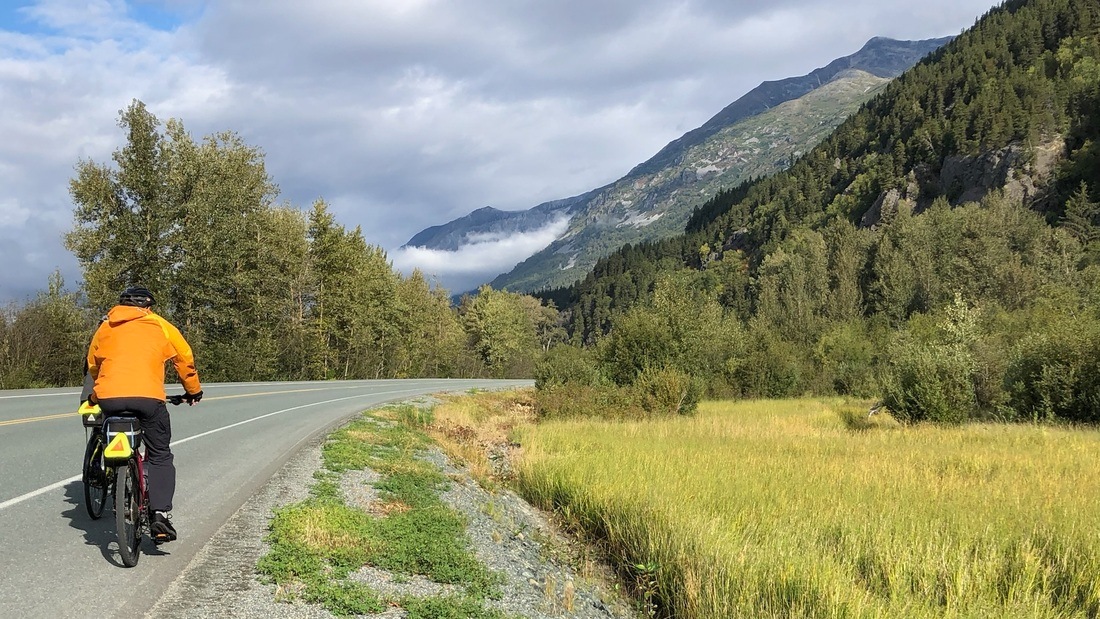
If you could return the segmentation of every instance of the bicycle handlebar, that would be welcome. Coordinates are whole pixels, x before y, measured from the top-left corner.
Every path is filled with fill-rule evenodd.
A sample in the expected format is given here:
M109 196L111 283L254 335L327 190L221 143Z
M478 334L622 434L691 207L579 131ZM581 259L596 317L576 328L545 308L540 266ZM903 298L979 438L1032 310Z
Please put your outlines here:
M178 405L182 404L185 400L183 395L169 395L166 400L169 403L173 405Z

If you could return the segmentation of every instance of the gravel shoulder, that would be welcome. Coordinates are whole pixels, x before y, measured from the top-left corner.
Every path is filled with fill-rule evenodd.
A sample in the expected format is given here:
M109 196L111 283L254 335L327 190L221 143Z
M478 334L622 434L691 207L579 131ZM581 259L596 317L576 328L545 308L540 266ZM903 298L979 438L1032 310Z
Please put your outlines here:
M423 456L452 479L451 488L440 495L444 502L467 517L467 535L471 550L486 566L504 577L503 598L487 601L485 606L530 619L573 617L584 619L632 619L645 616L617 590L611 570L583 546L562 533L549 517L509 490L501 488L487 491L436 448ZM145 616L159 618L328 618L334 616L323 608L298 602L274 585L262 583L255 572L256 561L268 551L265 539L274 509L306 499L314 481L313 472L320 470L323 436L297 454L228 520ZM351 576L383 594L429 596L449 593L447 587L420 577L398 577L375 568L363 568ZM366 470L344 473L340 484L348 503L370 511L375 496L372 484L378 474ZM406 612L396 607L368 617L403 618ZM428 407L432 400L423 398L405 403Z

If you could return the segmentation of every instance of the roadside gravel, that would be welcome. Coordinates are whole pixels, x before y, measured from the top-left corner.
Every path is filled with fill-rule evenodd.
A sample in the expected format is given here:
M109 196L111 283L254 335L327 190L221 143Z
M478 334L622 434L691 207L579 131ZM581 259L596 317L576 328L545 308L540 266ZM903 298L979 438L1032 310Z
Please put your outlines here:
M610 570L579 544L562 534L548 517L508 489L487 491L437 449L423 455L453 480L450 488L440 496L444 502L466 516L470 549L486 566L504 577L503 598L487 601L485 606L530 619L555 619L563 617L586 619L635 619L645 616L617 591ZM265 486L249 499L200 552L146 616L152 618L328 618L334 615L320 607L293 601L294 596L260 580L255 571L256 562L269 550L264 540L274 509L306 499L316 471L320 470L323 437L292 458ZM377 568L363 568L350 576L388 597L446 595L451 589L421 577L398 577ZM374 471L367 470L344 473L340 484L348 503L370 511L376 497L372 484L378 477ZM393 619L406 617L404 610L394 606L383 613L366 617ZM430 407L434 402L428 397L405 403Z

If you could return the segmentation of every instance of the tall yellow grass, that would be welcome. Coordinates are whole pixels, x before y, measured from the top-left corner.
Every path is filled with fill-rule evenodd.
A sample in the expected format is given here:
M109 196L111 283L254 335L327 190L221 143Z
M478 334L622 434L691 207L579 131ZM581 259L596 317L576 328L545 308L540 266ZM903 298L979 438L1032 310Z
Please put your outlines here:
M534 502L555 510L605 541L622 565L636 565L640 576L657 576L648 583L667 616L689 619L740 617L1098 617L1100 603L1100 431L1031 426L977 425L950 428L851 423L864 415L836 400L805 400L702 403L696 417L624 424L579 420L548 423L526 429L521 439L525 452L517 470L522 491Z

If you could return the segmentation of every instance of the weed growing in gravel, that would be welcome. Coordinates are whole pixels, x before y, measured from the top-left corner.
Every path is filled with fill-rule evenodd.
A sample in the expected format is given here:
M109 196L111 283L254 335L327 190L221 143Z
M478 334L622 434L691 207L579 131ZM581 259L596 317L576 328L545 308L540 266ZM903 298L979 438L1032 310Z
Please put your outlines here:
M511 616L495 610L483 608L479 602L467 598L451 597L428 597L426 598L406 598L401 601L401 606L406 610L408 619L506 619Z
M464 586L465 596L426 599L404 598L398 602L409 611L409 618L504 617L482 609L483 599L500 595L501 578L487 569L468 550L465 538L465 523L460 514L444 505L438 495L451 483L436 467L414 457L429 444L429 439L415 428L430 422L430 417L412 410L413 406L372 411L331 435L322 452L325 471L318 471L309 499L277 510L270 526L270 551L257 563L258 571L285 591L298 592L303 600L319 604L336 615L382 612L386 601L364 584L347 580L351 573L367 564L404 576L419 574L439 583ZM339 487L340 473L368 467L384 476L375 484L381 500L394 507L379 519L345 502Z

